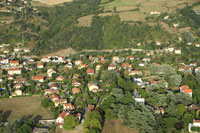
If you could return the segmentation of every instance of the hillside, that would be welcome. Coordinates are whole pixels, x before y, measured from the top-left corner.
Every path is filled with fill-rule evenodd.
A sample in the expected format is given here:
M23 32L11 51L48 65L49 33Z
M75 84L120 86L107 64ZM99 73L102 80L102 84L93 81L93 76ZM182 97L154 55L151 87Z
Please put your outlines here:
M46 6L28 3L13 3L10 5L1 4L0 21L0 30L1 28L0 37L1 43L8 43L13 44L20 42L27 46L31 47L33 53L39 55L53 52L61 49L70 47L78 51L84 49L114 49L130 47L133 48L138 48L137 43L146 44L152 44L159 41L165 44L165 46L170 46L169 41L173 44L177 43L177 38L186 30L184 29L192 26L186 20L189 14L194 14L194 9L185 6L190 6L198 0L186 1L176 1L167 0L163 1L153 0L148 1L142 0L136 2L125 0L106 1L94 0L77 0L73 2L69 2L56 6L51 5L59 4L66 1L44 1L40 0L50 6ZM197 30L190 28L188 32L192 33L195 38L197 35ZM142 48L155 48L150 45L143 45ZM175 31L173 24L177 24L181 25ZM194 16L190 21L196 21ZM188 13L184 12L180 12L188 9ZM164 19L167 15L169 19ZM9 10L6 12L3 10Z

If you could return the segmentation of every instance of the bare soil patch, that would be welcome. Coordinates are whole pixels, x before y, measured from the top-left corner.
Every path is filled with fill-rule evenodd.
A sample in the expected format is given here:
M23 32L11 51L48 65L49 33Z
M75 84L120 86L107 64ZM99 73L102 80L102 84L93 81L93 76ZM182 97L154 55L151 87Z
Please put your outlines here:
M67 2L71 2L74 0L33 0L39 2L43 4L50 5L51 6L64 3Z
M69 56L77 53L77 51L76 51L70 47L70 48L65 49L61 50L58 51L50 54L44 56L52 55L50 56Z

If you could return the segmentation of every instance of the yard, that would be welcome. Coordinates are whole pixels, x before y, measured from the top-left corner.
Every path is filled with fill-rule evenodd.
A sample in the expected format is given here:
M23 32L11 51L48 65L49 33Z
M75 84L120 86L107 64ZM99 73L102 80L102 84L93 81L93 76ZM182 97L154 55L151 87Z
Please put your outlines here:
M0 99L0 111L3 111L4 118L8 121L18 120L24 117L31 116L33 117L31 118L37 119L35 120L42 119L48 119L52 118L52 116L50 112L46 109L41 106L41 99L42 97L38 95L33 95L35 96L16 97L11 99L7 98L4 98Z

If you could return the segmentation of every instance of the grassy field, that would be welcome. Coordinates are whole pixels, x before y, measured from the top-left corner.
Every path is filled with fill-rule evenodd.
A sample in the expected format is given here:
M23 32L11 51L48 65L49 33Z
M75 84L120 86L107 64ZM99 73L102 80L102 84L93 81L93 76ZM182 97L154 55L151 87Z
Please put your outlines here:
M122 122L118 120L106 120L103 127L102 133L139 133L139 131L137 130L135 131L128 128L122 125Z
M78 19L78 23L79 21L78 26L90 26L91 24L93 15L87 15L89 16L85 16Z
M188 2L188 5L191 5L197 2L199 2L199 0L160 0L134 0L115 0L109 3L103 4L101 6L105 8L105 12L107 10L109 10L113 12L113 8L116 7L116 10L119 14L122 19L122 20L129 21L136 21L141 20L141 21L145 20L145 17L149 16L151 12L155 11L164 12L172 12L176 10L178 8L182 8L186 6ZM139 9L139 11L132 11L137 8Z
M50 112L46 109L41 106L41 96L35 95L35 96L17 97L10 99L6 98L0 99L0 111L3 111L4 117L9 121L18 120L24 117L31 116L36 119L47 119L52 118L52 116Z

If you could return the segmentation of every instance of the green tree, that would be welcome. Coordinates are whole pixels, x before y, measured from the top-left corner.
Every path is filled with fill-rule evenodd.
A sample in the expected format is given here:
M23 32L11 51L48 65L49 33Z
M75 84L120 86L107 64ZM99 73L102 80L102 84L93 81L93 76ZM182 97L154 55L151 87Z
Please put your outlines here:
M51 102L48 100L50 99L44 98L41 102L42 107L47 108L50 106L51 106Z
M63 127L65 130L70 130L74 128L74 127L78 125L79 122L77 121L79 120L75 119L77 118L71 115L69 115L65 117Z
M178 104L177 107L177 112L178 116L181 116L179 117L183 116L184 112L187 110L185 106L182 104Z
M179 87L181 83L182 79L180 75L176 74L172 75L170 77L170 85L174 87Z
M85 128L90 130L88 131L93 130L100 131L102 128L102 124L103 120L101 115L100 115L99 111L95 110L95 111L88 112L88 114L87 114L83 125L84 127Z
M200 84L200 71L197 71L196 76L196 80L199 86Z

